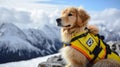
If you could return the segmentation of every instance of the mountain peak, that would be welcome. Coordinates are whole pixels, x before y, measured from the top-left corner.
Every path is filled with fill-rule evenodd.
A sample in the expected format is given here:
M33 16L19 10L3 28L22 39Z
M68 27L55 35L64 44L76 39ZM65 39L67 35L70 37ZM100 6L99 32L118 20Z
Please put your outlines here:
M0 26L0 33L2 37L7 36L17 36L23 38L27 37L26 36L22 30L17 27L17 26L12 23L1 23Z

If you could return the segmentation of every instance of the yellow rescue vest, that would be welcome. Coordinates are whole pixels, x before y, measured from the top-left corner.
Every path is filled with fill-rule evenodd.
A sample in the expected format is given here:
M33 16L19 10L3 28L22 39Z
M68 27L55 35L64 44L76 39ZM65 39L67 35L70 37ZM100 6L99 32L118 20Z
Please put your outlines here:
M77 34L73 36L70 43L69 44L69 45L79 51L85 56L86 56L86 57L89 61L93 63L97 62L97 61L102 59L109 58L115 60L117 60L120 64L120 57L115 53L111 51L108 45L106 45L100 37L101 36L96 35L92 35L94 34L87 32L89 31L84 31L84 32ZM67 44L64 45L67 46Z

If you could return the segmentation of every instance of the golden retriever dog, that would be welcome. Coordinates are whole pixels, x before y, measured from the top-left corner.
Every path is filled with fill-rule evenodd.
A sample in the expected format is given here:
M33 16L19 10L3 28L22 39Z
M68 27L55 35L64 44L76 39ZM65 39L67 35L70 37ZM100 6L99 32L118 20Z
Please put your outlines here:
M61 38L62 42L67 43L69 43L71 40L72 35L76 34L77 33L82 32L84 31L86 27L91 30L89 31L95 35L96 33L97 35L99 31L97 27L95 26L88 26L88 22L90 18L89 14L83 9L81 8L70 7L68 8L67 8L63 10L61 15L60 18L56 19L57 23L58 26L62 27L61 30ZM62 55L62 56L65 60L67 64L66 67L86 67L86 66L89 62L87 58L81 53L77 50L73 48L70 46L65 46L67 47L63 47L60 51ZM98 65L101 63L96 64Z

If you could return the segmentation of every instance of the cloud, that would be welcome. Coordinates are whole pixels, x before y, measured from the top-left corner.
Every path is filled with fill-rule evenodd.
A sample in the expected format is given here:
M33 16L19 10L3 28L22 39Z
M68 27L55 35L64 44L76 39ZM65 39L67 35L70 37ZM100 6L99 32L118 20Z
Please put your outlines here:
M50 23L50 19L49 16L45 11L41 10L34 10L33 12L32 10L31 17L33 21L34 22L30 25L34 25L34 27L42 27L46 24L49 24Z
M31 22L30 13L28 12L22 11L18 11L14 9L12 9L0 8L0 22L4 22L13 23L17 23L15 22L20 23L22 24L23 22L24 24L29 23Z
M90 13L91 17L90 25L91 24L95 24L100 25L98 24L103 24L108 28L119 30L120 30L120 25L119 27L120 23L120 10L115 8L108 8L110 9L106 9L102 11L92 12Z
M53 24L51 25L56 25L56 17L57 19L60 15L61 11L61 9L57 9L49 13L47 12L49 11L47 11L40 9L42 10L33 10L31 13L31 17L33 22L30 24L30 27L38 28L39 27L40 28L44 26L44 25L48 25Z
M52 0L8 0L10 1L6 0L0 0L0 7L13 8L17 9L18 10L24 10L28 11L33 10L37 10L41 9L51 12L57 8L61 9L68 6L69 5L64 4L66 5L60 5L62 4L58 5L56 4L42 3L36 3L37 1L44 2L50 2L48 1L52 2Z
M62 9L56 8L55 10L51 11L47 11L43 9L34 9L29 11L17 10L13 8L12 9L10 8L0 8L0 22L10 22L15 24L21 28L35 28L42 27L46 24L51 24L56 25L56 17L57 19L60 15ZM106 26L107 28L111 28L112 30L116 29L114 30L120 30L120 10L115 8L107 8L109 9L105 9L101 11L93 11L89 12L89 13L91 17L90 24L94 24L98 25L102 24ZM48 8L49 10L49 7Z
M12 8L13 9L4 8L0 8L0 23L6 22L9 23L13 23L19 27L23 29L24 28L35 28L42 27L47 24L54 24L55 26L56 20L56 19L60 13L61 10L57 9L54 11L50 13L49 12L44 10L44 9L37 10L33 10L28 12L29 11L24 11L16 10Z

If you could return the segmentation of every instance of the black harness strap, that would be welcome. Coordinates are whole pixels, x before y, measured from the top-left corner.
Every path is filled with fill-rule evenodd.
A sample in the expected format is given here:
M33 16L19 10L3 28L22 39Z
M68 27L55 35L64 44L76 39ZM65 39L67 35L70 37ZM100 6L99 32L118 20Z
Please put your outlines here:
M87 32L85 33L84 33L71 39L70 43L71 42L72 42L80 38L87 36L88 32Z
M94 53L94 58L89 62L91 63L97 58L102 49L100 46L100 40L98 35L97 34L98 38L98 44L94 49L92 53L93 55Z
M105 58L107 58L108 54L112 54L110 53L112 52L109 45L102 40L104 40L104 36L100 36L98 33L97 37L98 36L100 40L101 38L101 41L105 44L106 48L106 53Z

